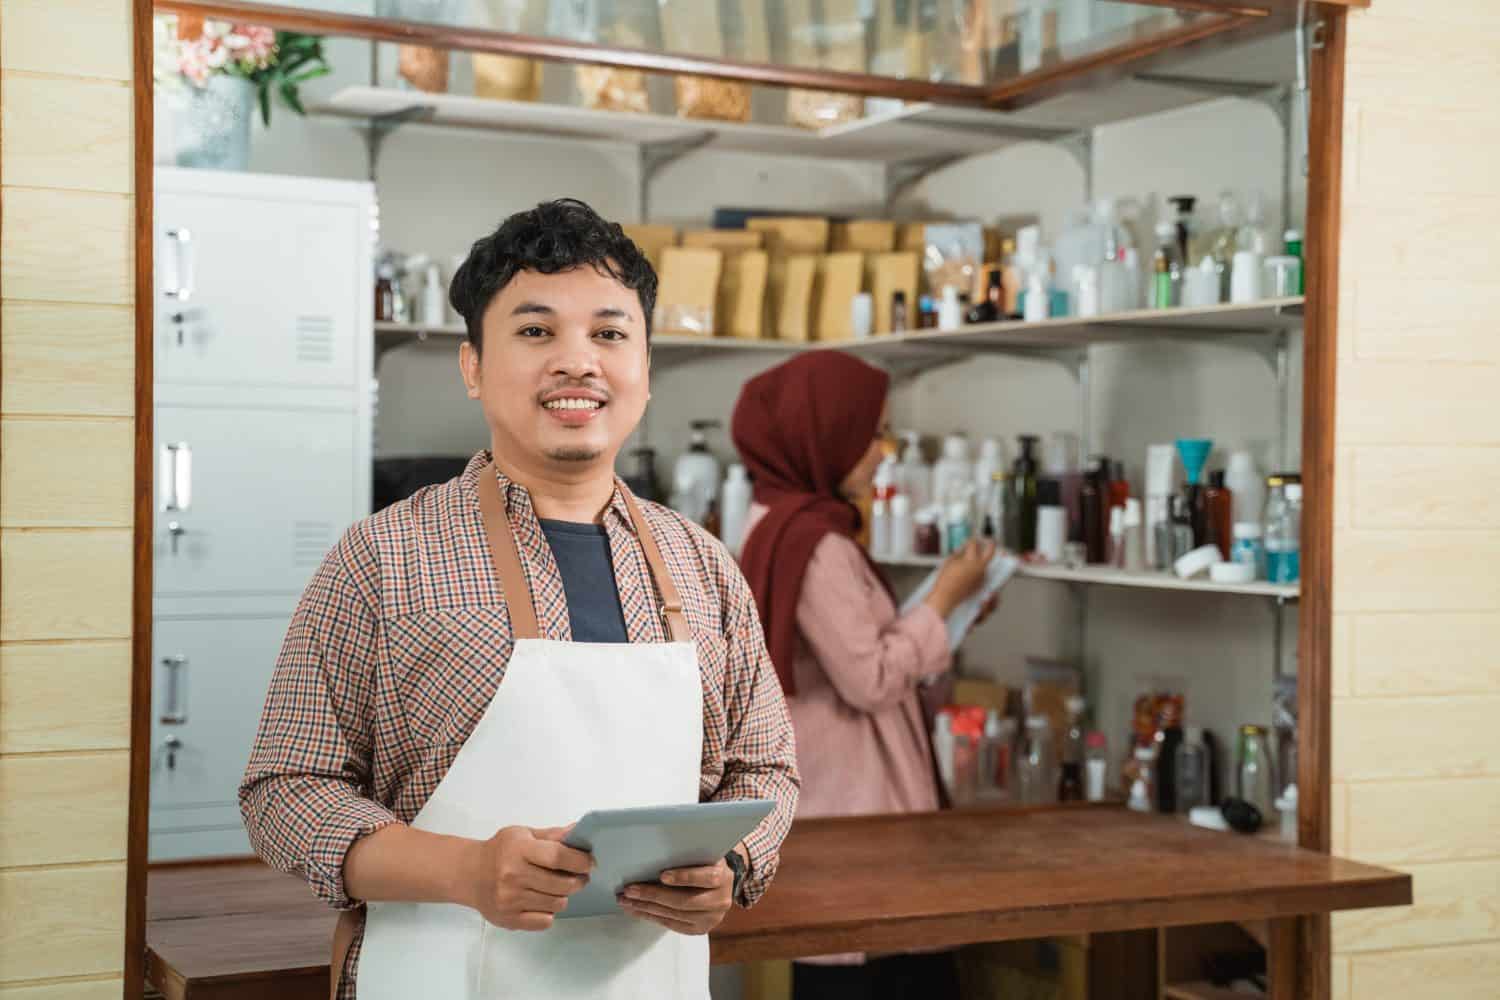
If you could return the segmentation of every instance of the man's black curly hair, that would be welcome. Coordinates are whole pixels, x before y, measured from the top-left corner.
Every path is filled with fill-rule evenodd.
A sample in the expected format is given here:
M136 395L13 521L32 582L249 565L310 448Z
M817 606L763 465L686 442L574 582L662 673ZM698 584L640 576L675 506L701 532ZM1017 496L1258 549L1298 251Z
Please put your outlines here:
M482 348L482 318L490 302L521 270L552 274L588 266L635 291L641 303L648 342L657 291L657 277L648 259L618 224L607 221L580 199L565 198L539 204L533 209L512 214L493 233L476 241L449 285L449 303L465 320L468 340L477 353Z

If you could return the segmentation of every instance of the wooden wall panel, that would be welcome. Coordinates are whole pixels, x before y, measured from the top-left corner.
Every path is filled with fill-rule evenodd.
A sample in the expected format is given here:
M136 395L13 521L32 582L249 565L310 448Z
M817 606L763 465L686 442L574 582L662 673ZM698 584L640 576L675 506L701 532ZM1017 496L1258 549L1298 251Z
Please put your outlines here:
M1492 335L1494 317L1500 313L1500 284L1485 276L1453 276L1429 278L1422 282L1423 294L1413 296L1410 284L1376 277L1363 280L1357 275L1346 279L1354 289L1350 300L1354 333L1349 339L1353 358L1373 361L1500 362L1500 339Z
M0 327L5 331L0 346L0 401L4 414L118 416L133 417L134 330L132 309L126 306L39 302L7 301L0 303Z
M1420 377L1410 362L1374 362L1358 361L1340 366L1337 439L1340 446L1406 444L1436 446L1500 444L1500 421L1495 420L1495 400L1500 398L1500 365L1434 364L1420 366ZM1496 218L1500 218L1500 200L1494 205ZM1492 246L1496 237L1493 233L1485 238Z
M130 646L125 640L81 642L17 643L0 644L0 754L80 750L125 749L129 744Z
M1349 693L1360 696L1479 693L1500 691L1500 611L1468 613L1395 613L1350 616L1352 639Z
M133 228L130 198L122 195L7 187L2 190L4 227L0 231L0 267L4 268L6 297L13 299L110 304L128 304L133 301L131 269Z
M1450 1000L1494 1000L1496 983L1500 983L1500 942L1477 945L1423 949L1354 956L1351 963L1351 995L1358 1000L1412 1000L1416 998Z
M1335 542L1334 608L1337 613L1486 611L1500 609L1500 543L1500 531L1473 532L1408 530L1404 531L1349 531L1338 533Z
M1500 529L1500 447L1363 446L1353 450L1351 476L1352 526L1357 528L1490 530Z
M131 528L133 517L133 420L122 420L9 418L0 423L0 527L104 527ZM75 463L80 456L85 460L82 469Z
M1334 946L1340 953L1351 954L1495 940L1500 938L1500 859L1475 862L1445 862L1397 866L1413 875L1414 904L1408 907L1352 911L1333 916Z
M0 757L0 868L125 859L128 758L127 751L109 751L100 753Z
M104 864L81 867L0 871L0 983L67 976L118 973L121 965L121 944L124 932L124 864Z
M0 174L8 185L128 193L132 186L131 87L120 82L7 73L0 94L6 142L0 155ZM58 122L67 120L67 128L58 128Z
M131 633L131 532L127 530L63 531L11 529L0 533L0 588L5 594L0 609L0 641L128 637Z
M1445 860L1476 860L1500 858L1500 777L1479 777L1441 780L1431 779L1360 783L1349 786L1348 803L1350 830L1347 856L1375 864Z
M125 0L4 0L4 30L0 37L0 61L5 69L129 82L132 78L130 4Z
M0 986L0 1000L119 1000L123 990L123 981L118 976L88 979L70 978L65 981L32 985Z
M1343 781L1452 778L1500 774L1500 692L1495 695L1334 700L1332 780Z

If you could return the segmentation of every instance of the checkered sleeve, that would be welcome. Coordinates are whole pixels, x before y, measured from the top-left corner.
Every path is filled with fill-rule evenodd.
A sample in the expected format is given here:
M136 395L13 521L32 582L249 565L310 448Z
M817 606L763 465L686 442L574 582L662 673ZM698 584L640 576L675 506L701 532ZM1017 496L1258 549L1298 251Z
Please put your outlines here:
M378 575L372 546L356 524L331 551L307 587L294 614L276 664L256 738L239 791L240 808L255 851L274 868L303 875L317 895L338 909L356 907L343 885L343 862L349 848L361 837L399 820L386 808L370 798L374 674L379 636L375 585Z
M726 555L721 571L725 576L727 636L729 642L725 697L728 734L725 742L723 779L711 798L718 800L768 798L777 801L772 813L745 839L750 862L738 902L750 907L765 893L778 868L780 847L789 830L796 810L800 781L796 765L793 730L783 694L766 646L754 599L740 571Z

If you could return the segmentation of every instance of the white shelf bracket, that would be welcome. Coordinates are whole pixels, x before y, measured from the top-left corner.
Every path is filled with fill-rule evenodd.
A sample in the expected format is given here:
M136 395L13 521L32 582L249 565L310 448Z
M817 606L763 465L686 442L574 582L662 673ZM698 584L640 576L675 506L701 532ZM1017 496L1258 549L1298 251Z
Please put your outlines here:
M657 174L668 165L711 141L715 135L711 132L706 131L675 139L641 143L638 147L638 166L637 217L639 222L644 223L650 220L650 188Z
M1092 129L1085 129L1052 139L1051 143L1071 156L1081 169L1084 179L1084 201L1092 202L1094 195L1094 160L1093 156L1094 138Z
M934 173L967 158L964 154L938 154L931 156L884 163L883 173L883 198L886 209L890 211L898 200L924 179Z
M405 124L432 118L436 110L433 105L415 104L409 107L379 115L371 116L365 125L358 127L367 151L367 179L372 182L376 180L378 160L381 148L387 138Z

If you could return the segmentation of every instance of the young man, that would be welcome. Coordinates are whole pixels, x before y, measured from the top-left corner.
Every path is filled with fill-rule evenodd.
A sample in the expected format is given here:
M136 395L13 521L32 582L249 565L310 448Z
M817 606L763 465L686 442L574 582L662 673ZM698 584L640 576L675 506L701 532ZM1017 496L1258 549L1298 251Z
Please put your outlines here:
M649 332L657 279L637 246L582 202L562 199L513 216L475 245L452 281L450 300L469 328L459 363L469 397L480 402L492 442L456 480L427 489L353 526L324 561L298 605L278 662L239 798L253 845L270 864L305 876L316 893L343 911L333 970L339 998L707 997L707 935L735 902L748 907L766 890L795 808L798 787L792 731L748 587L725 549L702 530L668 509L636 500L612 471L649 398ZM591 858L562 844L568 826L589 809L762 797L777 799L775 811L718 866L667 873L662 884L628 888L622 917L556 921L589 874Z

